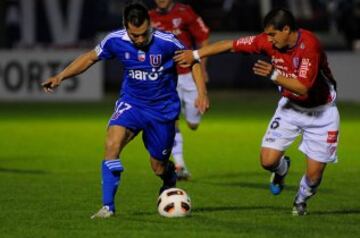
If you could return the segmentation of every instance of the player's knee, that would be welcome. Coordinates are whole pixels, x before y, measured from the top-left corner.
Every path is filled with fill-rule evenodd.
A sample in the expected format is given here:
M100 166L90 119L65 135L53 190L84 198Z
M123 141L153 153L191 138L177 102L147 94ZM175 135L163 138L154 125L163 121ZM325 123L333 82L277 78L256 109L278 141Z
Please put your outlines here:
M266 170L272 171L276 166L275 167L273 163L270 163L266 161L261 161L261 165L263 169L264 168Z
M272 169L273 171L275 167L276 169L276 161L275 161L272 159L268 157L261 156L260 159L260 163L262 167L266 170L272 171Z
M280 160L283 155L283 152L267 148L262 148L260 154L260 162L262 167L266 170L273 171L279 164Z
M159 168L160 169L157 169L153 170L155 175L157 176L161 176L162 175L164 170Z
M115 155L117 156L119 152L120 148L120 144L115 140L108 139L105 144L105 150L107 155L111 157L113 156L111 155Z
M164 167L162 166L158 166L160 167L153 168L153 170L156 176L161 176L164 172Z
M160 163L153 163L152 165L152 169L155 175L157 176L161 176L164 172L165 168L164 164L163 164L159 162Z

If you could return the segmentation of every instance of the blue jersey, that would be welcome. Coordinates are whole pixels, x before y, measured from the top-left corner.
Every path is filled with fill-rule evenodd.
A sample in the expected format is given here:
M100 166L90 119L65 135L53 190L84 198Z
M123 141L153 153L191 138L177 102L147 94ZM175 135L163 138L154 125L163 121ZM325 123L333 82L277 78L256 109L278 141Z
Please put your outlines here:
M152 34L152 38L149 45L144 49L140 49L134 46L125 29L108 34L95 49L98 55L99 59L104 59L117 58L122 64L124 68L123 81L122 88L120 92L120 99L134 106L138 106L144 110L152 111L158 119L172 120L177 118L180 111L180 103L176 89L177 81L176 64L173 59L176 50L184 49L184 46L175 38L173 34L157 31Z

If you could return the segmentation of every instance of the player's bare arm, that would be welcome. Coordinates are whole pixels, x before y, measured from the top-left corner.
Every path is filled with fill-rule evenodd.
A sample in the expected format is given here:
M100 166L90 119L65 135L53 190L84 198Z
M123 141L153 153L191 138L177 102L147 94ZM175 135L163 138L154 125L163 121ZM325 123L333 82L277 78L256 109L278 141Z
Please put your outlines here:
M299 95L306 95L308 90L300 81L295 78L291 77L286 77L280 73L280 71L274 68L274 66L270 63L260 60L259 60L254 64L253 69L254 74L269 78L275 83Z
M204 114L209 108L209 101L207 93L206 84L203 78L202 73L201 65L199 63L195 63L192 67L192 70L193 78L197 87L198 95L197 99L195 101L195 105L198 109L201 114Z
M201 64L202 74L204 79L206 83L210 80L209 79L208 73L206 67L207 62L207 58L203 58L200 63ZM205 40L199 44L199 48L205 47L205 46L209 45L209 41L208 40L209 39Z
M85 71L95 63L98 61L98 57L96 52L97 51L93 50L88 52L81 55L76 59L62 71L58 74L54 76L51 77L41 84L41 85L46 93L50 93L59 86L62 82L62 81L80 74Z
M193 51L191 50L177 51L175 56L174 59L181 67L188 67L194 63L195 61L199 61L201 58L210 56L225 52L231 51L233 47L233 41L231 40L225 40L223 41L219 41L201 48L198 50Z

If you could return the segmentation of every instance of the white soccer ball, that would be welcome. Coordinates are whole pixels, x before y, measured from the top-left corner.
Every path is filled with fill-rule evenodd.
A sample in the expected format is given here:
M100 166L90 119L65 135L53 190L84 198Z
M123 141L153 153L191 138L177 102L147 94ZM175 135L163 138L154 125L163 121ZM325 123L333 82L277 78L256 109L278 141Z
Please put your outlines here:
M169 188L171 189L164 190L161 194L158 199L158 211L160 215L167 217L182 217L190 215L191 211L191 202L190 198L184 190L177 188Z

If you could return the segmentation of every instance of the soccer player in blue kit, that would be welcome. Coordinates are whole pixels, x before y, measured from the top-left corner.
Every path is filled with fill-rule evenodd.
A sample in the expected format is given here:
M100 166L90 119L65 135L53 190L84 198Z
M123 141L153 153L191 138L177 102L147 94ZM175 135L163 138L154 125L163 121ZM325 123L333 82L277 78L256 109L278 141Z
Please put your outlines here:
M122 64L124 68L123 82L120 96L115 105L114 113L109 121L107 132L105 148L105 156L102 162L102 195L103 207L90 218L107 218L115 215L115 206L114 199L120 180L121 174L124 169L120 159L120 153L129 141L142 131L142 138L145 146L150 155L151 166L155 174L161 178L163 182L159 193L168 188L175 187L176 183L176 177L174 165L169 159L175 136L175 123L180 112L180 103L176 89L177 80L176 65L173 59L176 51L185 48L172 34L153 30L150 25L148 10L144 5L137 1L126 4L123 14L123 21L125 29L113 32L107 35L96 48L80 56L61 72L41 84L46 93L51 92L60 85L63 80L73 77L83 72L99 60L117 58ZM201 69L199 64L194 64L192 71L199 94L195 104L202 114L208 109L209 105L205 83L201 76Z

